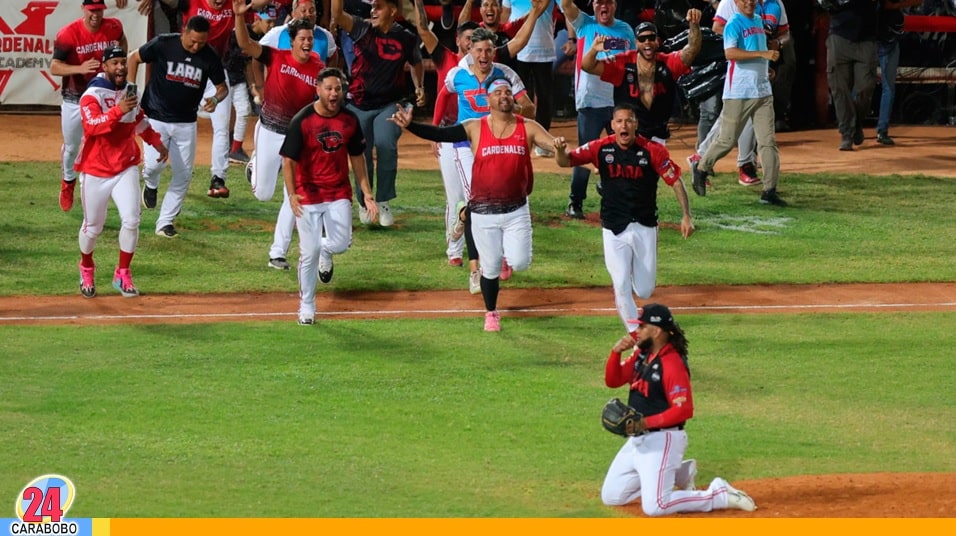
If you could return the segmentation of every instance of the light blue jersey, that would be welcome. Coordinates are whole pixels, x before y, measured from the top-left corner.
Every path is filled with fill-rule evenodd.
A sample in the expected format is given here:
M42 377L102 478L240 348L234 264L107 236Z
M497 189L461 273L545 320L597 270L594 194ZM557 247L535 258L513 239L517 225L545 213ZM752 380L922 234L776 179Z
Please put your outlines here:
M737 61L728 61L728 68L724 86L723 99L750 99L766 97L772 95L772 89L768 74L769 60L760 58L751 60ZM747 51L767 51L766 35L761 18L756 15L752 18L739 13L731 17L724 30L724 49L735 48Z
M457 96L458 108L458 123L471 119L484 117L490 113L486 87L480 82L475 74L469 69L473 60L470 55L464 57L459 64L451 69L446 76L445 86L448 91ZM498 63L493 63L492 70L485 80L502 77L508 79L512 86L512 92L516 101L526 94L526 90L519 76L508 66Z
M581 67L583 56L591 47L597 35L603 35L607 37L606 43L615 50L598 52L597 59L602 61L611 55L635 49L636 44L634 31L629 25L616 19L611 27L599 24L593 16L580 12L578 18L574 20L572 24L578 39L578 47L575 60L575 101L576 109L591 108L614 107L613 93L614 87L609 83L601 81L600 77L583 71Z
M330 32L319 26L315 26L314 31L314 38L313 51L317 53L324 63L328 63L328 58L334 55L337 49L333 36ZM262 46L269 46L281 50L287 50L291 49L291 39L286 24L272 29L263 36L259 42Z

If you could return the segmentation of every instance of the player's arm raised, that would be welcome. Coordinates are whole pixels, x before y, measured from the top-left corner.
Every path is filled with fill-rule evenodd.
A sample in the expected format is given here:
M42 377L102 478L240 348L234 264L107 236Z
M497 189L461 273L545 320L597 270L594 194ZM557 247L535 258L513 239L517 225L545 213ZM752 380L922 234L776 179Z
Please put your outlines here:
M249 7L244 0L233 0L233 6L236 40L238 45L247 56L256 59L260 57L262 53L262 46L257 42L251 39L245 23L245 14Z
M336 25L347 33L351 32L353 25L353 21L352 16L344 11L343 4L343 0L331 0L331 16L332 20Z
M522 22L520 29L507 44L508 52L513 59L527 45L530 39L537 21L550 4L552 0L532 0L532 9Z
M703 13L697 9L689 9L686 15L686 19L689 25L688 30L688 43L683 48L680 53L681 61L687 66L691 66L694 60L699 53L702 47L702 35L700 27L700 21Z
M423 0L414 0L414 21L419 36L426 50L430 55L437 47L440 41L428 26L428 19L424 7Z

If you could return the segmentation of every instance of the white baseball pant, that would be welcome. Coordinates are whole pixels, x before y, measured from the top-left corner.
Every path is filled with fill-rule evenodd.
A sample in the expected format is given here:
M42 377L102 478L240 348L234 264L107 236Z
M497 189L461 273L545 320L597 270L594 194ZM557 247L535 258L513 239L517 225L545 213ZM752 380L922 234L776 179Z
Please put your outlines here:
M529 203L526 202L523 206L511 212L503 214L481 214L471 213L473 236L481 263L482 276L489 280L500 277L501 263L504 257L514 271L523 271L529 268L532 258L532 229Z
M263 126L261 122L257 122L254 130L255 146L255 152L250 160L251 178L251 186L255 197L261 201L271 200L274 195L275 189L282 165L282 157L279 152L286 136L275 132ZM290 205L288 195L283 184L283 200L278 213L275 228L273 243L270 248L270 258L285 258L290 246L295 225L295 217Z
M79 103L62 102L61 107L61 129L63 140L61 148L62 178L68 182L73 181L78 177L74 169L74 164L79 152L83 134L83 127Z
M444 143L439 143L439 164L446 195L446 209L445 214L447 250L446 255L449 259L462 257L465 244L464 235L457 240L451 240L452 228L456 217L455 210L459 201L466 201L470 192L471 164L473 157L470 147L466 142L461 142L466 144L462 147L455 147L460 144ZM462 150L467 153L464 160L469 160L466 167L461 154Z
M107 215L108 202L111 197L117 208L121 222L118 239L120 250L131 253L135 252L138 241L141 212L138 167L132 166L113 177L103 178L81 173L81 182L80 197L83 209L83 221L79 231L79 245L81 253L88 254L93 252L98 236L102 233Z
M618 235L606 228L602 228L605 264L612 281L616 308L629 333L637 330L638 309L633 296L633 292L643 299L649 298L655 289L656 283L657 255L657 241L658 231L657 227L647 227L633 221L627 228Z
M315 297L319 266L329 266L332 262L332 256L346 252L351 244L352 226L352 208L351 199L342 199L336 201L302 206L302 216L296 218L296 224L299 233L300 255L298 266L298 276L300 285L300 300L299 313L300 317L315 317Z
M228 168L228 155L230 151L230 123L232 112L232 106L231 91L227 93L225 98L220 102L212 113L204 112L201 108L206 99L215 96L217 91L215 85L207 79L207 83L197 116L210 120L213 132L212 136L211 157L210 166L212 175L225 179ZM225 82L228 88L228 78Z
M234 141L243 142L247 128L248 118L252 114L252 109L249 97L249 91L247 83L240 83L230 88L230 94L232 105L235 111L236 117L234 125L232 138Z
M160 136L161 140L169 152L168 162L172 172L172 177L164 196L156 226L157 230L172 223L181 210L193 175L193 169L196 146L197 128L196 123L167 123L149 118L150 125ZM166 165L166 162L156 162L160 155L150 144L143 144L144 160L143 174L145 184L151 188L158 188L161 174Z
M619 506L629 504L640 498L644 513L650 516L658 516L681 512L706 512L727 507L727 489L724 481L716 477L707 490L687 491L675 491L674 486L684 487L688 482L678 482L677 478L688 443L686 431L674 428L649 433L627 439L610 465L601 490L602 501L608 506Z

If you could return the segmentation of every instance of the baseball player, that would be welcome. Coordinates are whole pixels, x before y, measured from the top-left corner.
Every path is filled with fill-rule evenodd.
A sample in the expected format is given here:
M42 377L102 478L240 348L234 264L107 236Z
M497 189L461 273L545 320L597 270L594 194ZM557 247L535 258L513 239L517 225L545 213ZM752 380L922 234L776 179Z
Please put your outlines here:
M636 330L637 307L633 297L633 292L645 299L650 297L656 285L658 221L657 216L657 186L660 178L673 190L682 210L681 233L686 240L694 231L688 197L681 178L681 170L672 160L666 148L637 134L638 122L633 106L625 103L616 105L612 114L611 126L613 134L585 144L569 152L564 137L555 139L556 162L562 167L581 166L594 166L598 169L603 187L601 213L605 263L613 284L616 308L629 333Z
M472 44L468 55L449 71L444 80L444 89L457 98L458 110L458 123L487 116L490 111L486 82L497 77L506 78L512 91L512 108L528 119L535 115L534 106L521 80L513 70L505 65L492 61L496 56L495 36L489 29L479 28L473 31L471 38ZM475 160L472 145L466 138L456 143L443 143L440 158L440 163L449 200L449 205L456 207L451 216L457 220L462 217L460 207L462 202L469 199L472 182L472 170ZM464 217L464 235L467 242L470 268L469 289L474 294L481 292L481 274L478 269L478 249L472 234L470 218L466 207ZM533 20L542 14L545 6L537 2L534 11L528 16L533 19L521 29L528 38L534 27ZM503 280L510 278L512 265L505 264L500 275ZM451 170L457 171L458 184L452 179ZM456 220L452 225L453 230L457 224Z
M207 195L214 198L228 198L230 193L225 183L229 162L228 157L230 150L230 125L232 106L230 92L226 96L218 100L221 105L210 111L203 109L199 109L199 117L210 119L213 129L210 167L212 175ZM234 16L231 4L226 0L179 0L178 11L182 13L182 19L184 26L191 17L200 16L209 21L210 29L208 33L207 44L217 55L223 64L227 63ZM202 97L207 98L217 96L217 88L208 80ZM228 89L228 78L226 84Z
M158 132L169 151L169 164L172 170L172 178L163 200L160 214L156 222L156 234L168 238L178 236L173 222L181 210L192 178L197 132L197 109L202 101L202 110L213 113L228 95L226 76L219 58L213 50L206 45L210 27L208 19L198 16L188 19L182 34L164 34L154 38L129 55L129 78L134 80L140 63L152 64L152 72L143 94L142 105L153 129ZM152 148L146 145L143 172L144 183L143 204L148 209L156 206L160 175L165 167ZM204 89L209 81L217 88L214 95L204 97Z
M349 175L349 162L372 217L377 216L377 209L371 189L364 157L365 142L358 119L343 105L345 98L345 75L339 69L327 68L318 73L317 100L297 113L288 126L287 134L279 152L283 157L283 176L300 238L300 255L298 273L300 288L299 325L314 324L316 279L329 283L333 275L333 255L344 253L350 247L352 236L352 187Z
M535 121L516 115L511 81L504 77L495 77L486 81L487 99L490 112L488 116L467 120L451 127L441 127L411 122L411 113L400 107L392 116L391 120L418 136L435 142L451 142L470 141L474 158L468 208L475 242L482 265L480 285L486 309L484 330L500 332L500 315L496 307L503 261L507 258L508 270L523 271L530 266L532 254L532 227L527 197L533 191L532 146L554 151L553 137Z
M63 139L61 152L62 168L61 187L59 202L61 210L68 211L73 207L76 175L74 168L75 160L79 152L83 131L79 102L80 97L93 77L102 71L100 60L105 49L118 46L126 50L127 42L120 19L104 17L105 0L82 0L83 17L58 30L54 42L54 48L50 72L55 76L62 76L61 128Z
M605 383L610 389L629 385L628 405L640 414L626 440L610 465L601 490L602 501L609 506L626 505L640 499L644 513L651 517L683 512L707 512L718 509L757 510L754 500L719 477L714 478L706 490L696 490L695 481L697 466L695 459L682 460L688 444L685 423L693 417L694 408L687 354L687 338L666 306L652 303L644 306L637 317L638 330L623 337L612 348L605 367ZM622 361L622 353L632 348L634 352Z
M288 199L288 194L284 191L283 200L278 213L274 233L274 239L270 248L268 266L280 270L288 270L290 266L286 259L287 253L291 244L295 220ZM314 0L295 0L291 14L293 19L303 19L309 21L313 28L313 38L312 51L327 65L336 58L337 47L331 33L316 24L317 12ZM258 43L280 50L290 50L293 46L293 41L289 31L289 23L272 29ZM270 149L269 154L264 156L269 159L265 168L258 165L255 152L246 168L246 178L253 184L253 175L269 172L272 178L277 175L281 166L281 157ZM257 92L265 93L262 63L253 59L253 72L259 86ZM309 101L297 106L290 106L290 118L314 97L314 88L309 88ZM257 140L260 132L258 125L256 131ZM276 146L281 146L281 139ZM276 171L261 171L265 169ZM260 99L266 98L260 95Z
M97 239L102 231L106 218L109 199L113 199L121 218L121 228L119 232L119 261L113 277L113 286L125 297L136 297L139 293L132 280L130 265L138 241L140 220L138 164L141 160L141 153L135 138L136 134L154 148L159 160L164 161L168 153L159 136L149 125L144 113L138 106L136 92L127 91L127 61L125 48L115 46L106 50L102 57L103 73L93 78L80 100L84 139L75 168L81 175L81 199L84 217L78 235L81 258L79 263L81 295L89 299L96 295L93 253Z

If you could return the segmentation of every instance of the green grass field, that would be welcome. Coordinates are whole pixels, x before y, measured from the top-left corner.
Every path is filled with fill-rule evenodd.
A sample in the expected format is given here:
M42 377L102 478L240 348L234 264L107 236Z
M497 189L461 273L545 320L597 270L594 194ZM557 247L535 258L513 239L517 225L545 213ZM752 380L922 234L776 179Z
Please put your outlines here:
M621 441L599 427L599 409L608 398L627 394L603 386L603 362L622 330L617 317L511 318L501 334L483 334L476 319L331 320L306 329L290 321L184 325L0 326L3 379L0 413L0 497L13 498L30 479L47 472L68 475L79 488L72 516L113 517L617 517L623 512L600 505L600 482ZM685 315L678 319L689 335L697 414L689 426L689 456L700 460L700 484L717 475L732 481L775 476L886 471L950 472L956 470L956 370L950 361L956 342L956 313ZM956 180L927 177L784 176L779 190L794 207L782 210L759 206L756 194L720 176L708 197L690 199L699 232L685 242L672 228L661 230L658 285L840 282L953 281ZM133 272L143 293L296 291L295 275L265 268L277 203L255 202L235 168L230 177L231 199L208 200L199 169L178 224L183 236L173 241L152 235L155 211L145 211ZM0 249L0 296L61 294L79 299L76 270L79 207L64 215L56 206L55 164L0 164L4 242ZM337 258L333 290L465 288L465 271L444 266L441 183L434 172L401 173L395 229L356 229L352 251ZM502 287L608 286L598 228L561 219L569 178L544 174L536 179L534 264ZM97 251L104 292L116 253L117 219L113 208ZM678 212L672 193L661 189L661 221L675 222Z

